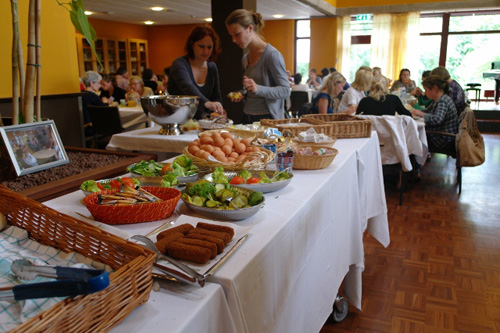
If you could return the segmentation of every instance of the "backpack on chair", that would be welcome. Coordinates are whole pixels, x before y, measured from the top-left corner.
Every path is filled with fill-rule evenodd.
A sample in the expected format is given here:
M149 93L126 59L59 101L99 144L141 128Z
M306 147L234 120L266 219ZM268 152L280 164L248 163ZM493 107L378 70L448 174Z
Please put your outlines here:
M461 166L478 166L485 162L485 151L484 140L479 131L473 110L468 107L467 106L460 116L459 129L456 139L456 148L459 153Z

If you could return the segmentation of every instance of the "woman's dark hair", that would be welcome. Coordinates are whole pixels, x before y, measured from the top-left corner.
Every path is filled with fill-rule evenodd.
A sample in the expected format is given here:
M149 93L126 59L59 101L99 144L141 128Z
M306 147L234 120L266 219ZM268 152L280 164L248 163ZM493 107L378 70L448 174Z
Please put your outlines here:
M220 52L219 47L219 37L211 27L207 25L197 25L192 31L186 43L185 49L189 58L194 60L194 53L193 44L207 36L211 37L213 43L213 47L211 55L208 61L215 61L215 60Z
M429 76L431 75L431 71L429 70L425 70L422 74L422 79L424 79Z
M442 79L440 76L436 75L431 75L427 77L422 81L422 85L426 88L432 89L436 85L440 91L441 89L444 93L448 94L449 90L449 85L447 81Z
M170 65L169 67L164 68L163 73L168 76L169 76L170 69Z
M330 73L329 69L325 67L326 68L322 68L321 71L322 76L325 77L330 74Z
M401 79L403 72L407 71L411 76L411 73L409 69L405 68L404 68L402 69L401 70L399 76L399 78L400 82L402 79Z
M147 68L143 71L142 75L142 79L145 80L151 80L153 78L154 72L152 69L148 68Z
M434 68L431 73L431 75L437 75L441 77L442 79L447 81L450 79L450 75L448 71L445 67L441 66Z
M112 82L112 78L110 74L104 73L102 75L102 81L108 82Z
M293 75L294 81L294 82L296 85L300 84L300 83L302 80L302 75L299 73L297 73Z
M128 72L126 68L123 67L119 67L116 72L116 75L122 75Z

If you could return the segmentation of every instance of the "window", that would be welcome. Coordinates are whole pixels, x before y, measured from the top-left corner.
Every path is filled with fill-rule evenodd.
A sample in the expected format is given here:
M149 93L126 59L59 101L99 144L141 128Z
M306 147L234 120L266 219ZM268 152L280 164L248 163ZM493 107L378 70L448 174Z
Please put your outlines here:
M305 82L307 79L309 71L310 55L310 20L297 20L296 23L295 55L295 61L296 67L295 72L301 73L303 78L302 82Z
M350 60L350 69L349 73L342 73L345 75L348 82L352 82L354 80L356 71L361 65L370 66L371 50L371 40L373 16L370 14L362 14L351 17L351 37Z

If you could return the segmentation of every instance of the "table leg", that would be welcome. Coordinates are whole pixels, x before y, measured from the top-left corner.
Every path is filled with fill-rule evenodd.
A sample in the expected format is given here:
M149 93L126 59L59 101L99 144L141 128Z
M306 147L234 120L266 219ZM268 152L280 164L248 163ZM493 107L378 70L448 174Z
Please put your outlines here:
M500 90L500 79L495 79L496 84L495 85L495 103L498 104L499 104Z

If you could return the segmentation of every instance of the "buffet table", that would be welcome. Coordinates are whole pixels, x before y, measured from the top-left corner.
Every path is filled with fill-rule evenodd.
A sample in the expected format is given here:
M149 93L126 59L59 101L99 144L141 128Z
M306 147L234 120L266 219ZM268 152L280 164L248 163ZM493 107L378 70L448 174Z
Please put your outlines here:
M361 309L361 274L364 268L363 233L367 229L384 247L390 243L379 144L376 133L372 132L371 138L339 139L334 146L340 151L333 163L326 169L311 171L293 170L294 177L291 183L280 191L266 194L265 207L252 217L234 224L248 231L249 237L232 256L209 280L208 288L177 292L187 287L170 284L167 290L153 291L149 302L135 310L126 320L114 329L118 331L145 331L168 327L170 331L182 331L189 328L193 331L278 332L290 331L303 332L319 331L332 311L332 305L341 283L345 279L344 294L354 307ZM80 202L83 197L82 193L76 192L45 203L51 207L78 218L77 212L86 215L90 214ZM166 221L153 222L112 227L125 238L132 234L146 234ZM180 201L172 218L181 215L195 215ZM191 311L176 311L177 306ZM225 297L221 298L221 289Z

